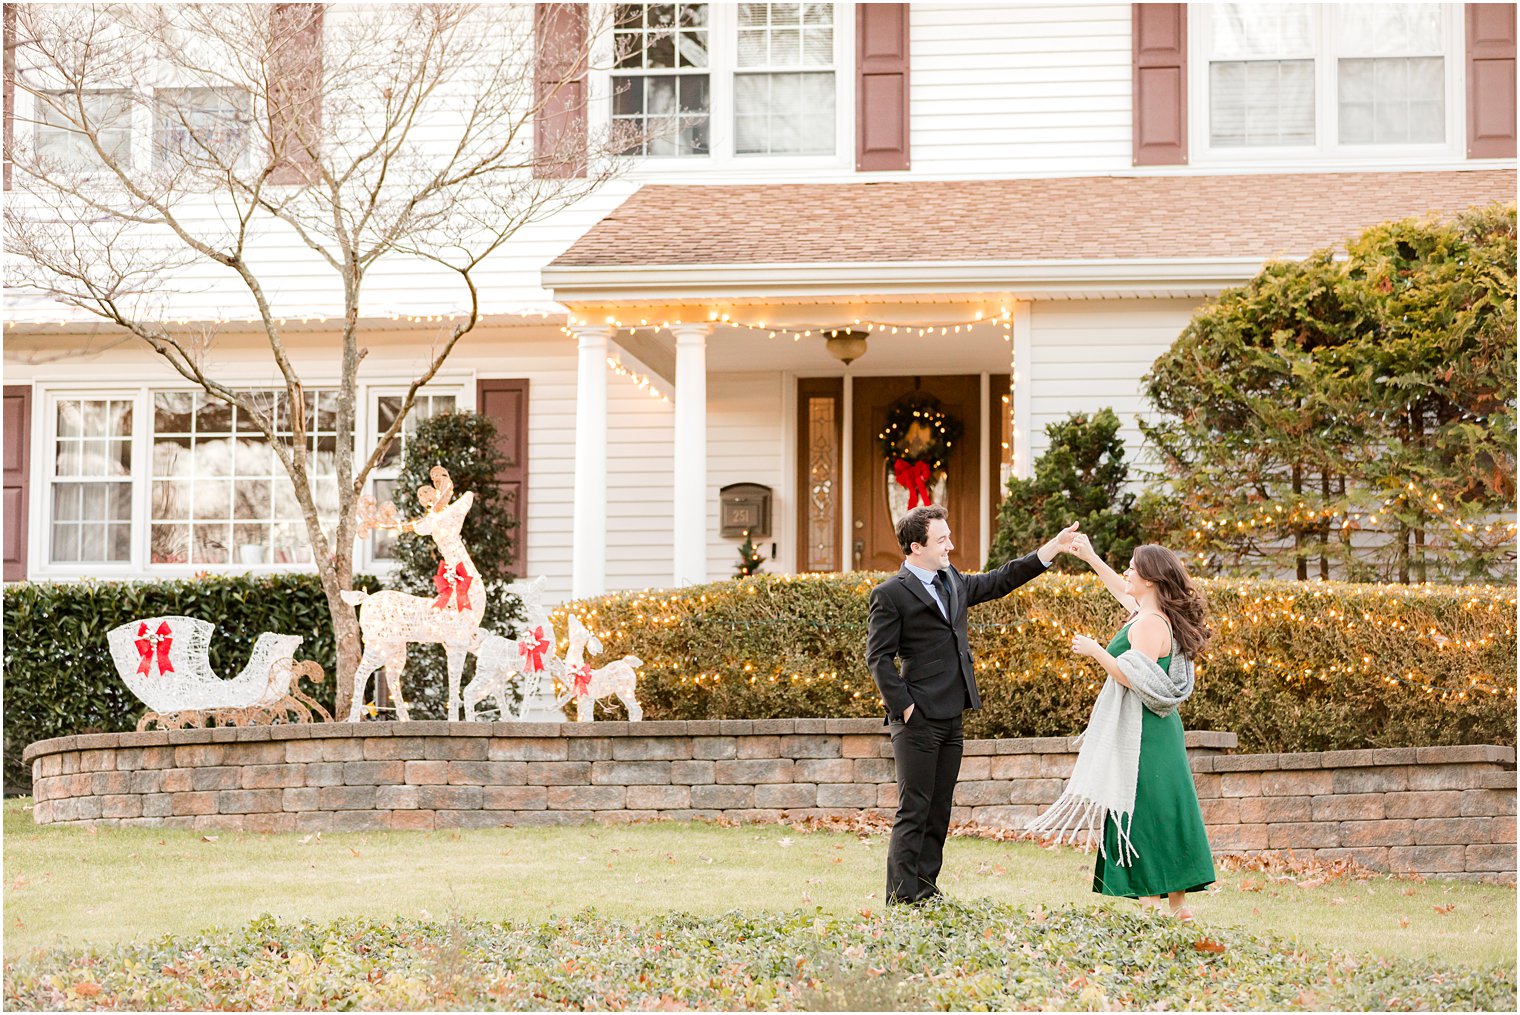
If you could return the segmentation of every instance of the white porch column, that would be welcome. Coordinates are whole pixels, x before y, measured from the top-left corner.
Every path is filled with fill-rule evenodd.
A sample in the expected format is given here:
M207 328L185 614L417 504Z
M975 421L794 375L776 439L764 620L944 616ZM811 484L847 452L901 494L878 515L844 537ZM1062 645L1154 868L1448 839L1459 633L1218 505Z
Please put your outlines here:
M576 325L571 327L578 340L578 355L572 545L572 595L576 598L600 595L606 591L606 570L608 383L608 344L613 329L607 326Z
M673 580L676 588L707 581L707 411L705 345L712 326L694 323L672 325L669 329L676 338L676 364L674 418L674 457Z
M1032 307L1029 301L1020 301L1015 305L1013 313L1012 372L1013 474L1020 478L1031 478L1033 474L1032 451L1032 409L1031 404L1032 382Z

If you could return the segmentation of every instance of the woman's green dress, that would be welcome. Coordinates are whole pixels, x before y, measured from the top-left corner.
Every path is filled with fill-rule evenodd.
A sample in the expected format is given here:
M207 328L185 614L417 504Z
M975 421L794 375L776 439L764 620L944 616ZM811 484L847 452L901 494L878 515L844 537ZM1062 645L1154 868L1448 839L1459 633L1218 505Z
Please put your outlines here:
M1201 891L1217 879L1185 749L1182 723L1176 710L1164 719L1142 708L1142 730L1135 803L1131 826L1131 841L1137 853L1127 868L1113 862L1119 854L1117 829L1111 816L1106 819L1104 830L1105 852L1098 855L1094 873L1093 891L1118 897L1164 896L1174 891ZM1108 645L1108 653L1116 658L1130 649L1127 623ZM1170 654L1157 661L1164 670L1170 662Z

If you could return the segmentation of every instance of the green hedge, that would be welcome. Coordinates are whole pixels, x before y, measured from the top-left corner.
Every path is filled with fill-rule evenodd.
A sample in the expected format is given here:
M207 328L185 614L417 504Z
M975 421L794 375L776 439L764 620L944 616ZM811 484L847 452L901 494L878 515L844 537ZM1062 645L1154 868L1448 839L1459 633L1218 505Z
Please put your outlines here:
M1306 751L1462 743L1515 744L1515 587L1378 585L1213 579L1199 581L1209 601L1215 639L1200 665L1196 693L1182 713L1189 728L1235 731L1245 752ZM647 719L873 716L883 714L864 660L868 591L884 574L816 576L756 576L673 592L622 594L565 605L557 615L576 611L604 641L603 661L630 652L644 661L639 694ZM984 708L967 716L968 737L1071 735L1082 730L1102 679L1098 666L1067 651L1072 633L1083 632L1106 642L1122 622L1121 610L1093 576L1047 574L1004 599L972 610L970 633ZM606 717L618 716L622 708L610 699Z
M4 780L8 792L27 787L31 779L21 762L22 751L32 741L90 731L111 732L133 729L144 708L117 675L109 654L106 633L124 623L157 615L185 615L210 621L218 627L209 652L214 671L225 678L238 672L246 663L257 635L267 631L300 634L304 639L296 658L317 660L329 677L322 685L305 684L305 691L331 709L334 696L335 647L325 594L314 574L282 574L264 577L230 576L155 582L20 583L4 589ZM373 579L360 578L356 587L378 588Z

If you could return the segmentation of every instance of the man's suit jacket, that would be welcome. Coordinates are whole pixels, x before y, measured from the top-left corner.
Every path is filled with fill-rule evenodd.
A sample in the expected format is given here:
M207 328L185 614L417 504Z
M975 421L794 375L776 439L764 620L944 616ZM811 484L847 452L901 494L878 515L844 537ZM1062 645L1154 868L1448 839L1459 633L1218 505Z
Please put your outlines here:
M985 573L964 575L952 566L945 570L949 586L948 620L919 579L905 565L898 574L873 588L870 598L867 650L867 664L886 705L888 723L900 719L909 705L916 705L915 713L941 720L959 716L965 707L978 708L980 703L967 636L967 608L1002 597L1047 570L1034 552Z

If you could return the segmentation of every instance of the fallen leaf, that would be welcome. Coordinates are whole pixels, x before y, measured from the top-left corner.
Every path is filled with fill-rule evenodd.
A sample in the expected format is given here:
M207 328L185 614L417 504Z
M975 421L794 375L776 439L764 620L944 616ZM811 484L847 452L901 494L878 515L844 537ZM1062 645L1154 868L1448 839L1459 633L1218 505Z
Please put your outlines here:
M1448 915L1456 909L1456 905L1453 903L1445 905L1434 905L1433 908L1439 915Z
M783 848L788 848L793 845L793 840L789 837L784 837L778 841L778 845Z
M75 994L82 997L92 997L98 995L102 989L98 983L91 981L83 981L74 984L70 989Z
M207 843L214 843L218 841L218 836L203 835L200 841Z
M1408 928L1410 924L1410 919L1406 916L1401 916L1399 919L1399 924L1401 928Z
M349 847L349 851L353 857L357 858L361 856L361 852L359 850Z
M832 857L830 862L834 864L838 864L842 863L842 857L836 856Z
M1193 947L1195 951L1214 954L1218 954L1223 953L1227 950L1226 946L1207 938L1194 942Z
M1415 893L1415 889L1410 886L1406 886L1400 890L1404 896L1413 896Z

